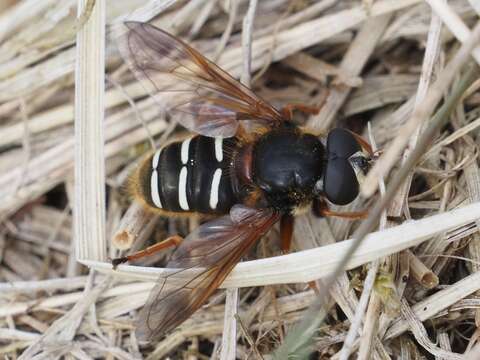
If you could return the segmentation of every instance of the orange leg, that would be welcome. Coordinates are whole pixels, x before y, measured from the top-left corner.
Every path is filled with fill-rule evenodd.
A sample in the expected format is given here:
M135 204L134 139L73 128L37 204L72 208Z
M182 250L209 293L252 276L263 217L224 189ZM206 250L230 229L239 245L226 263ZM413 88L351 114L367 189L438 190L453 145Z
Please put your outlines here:
M146 249L139 251L127 256L113 259L112 264L114 269L120 264L130 261L139 259L156 253L164 249L174 246L178 246L183 240L183 238L177 235L174 235L164 240L146 248Z
M364 210L365 211L351 212L339 212L328 210L324 210L322 214L322 216L326 217L330 216L331 217L337 217L354 220L357 219L363 219L367 217L368 215L368 211Z
M287 253L290 251L292 238L293 237L294 221L294 217L291 215L286 214L281 217L280 224L281 249L283 253Z
M288 253L290 252L292 237L293 239L294 221L294 217L288 214L284 214L280 220L280 226L281 248L283 253ZM314 290L317 295L319 295L319 290L317 286L315 281L309 281L308 286L313 290Z
M316 216L321 217L337 217L354 220L357 219L364 219L369 215L367 210L355 212L341 212L333 211L329 209L327 204L324 200L320 199L314 199L313 210Z
M306 105L302 104L288 104L284 107L283 107L281 111L283 116L288 120L291 120L293 117L293 112L294 110L298 110L303 112L307 114L313 114L311 115L317 114L320 110L321 107L311 106Z
M288 120L292 120L293 116L293 112L294 110L298 110L304 112L304 113L313 115L318 114L320 110L324 104L327 100L329 93L328 89L327 91L326 91L322 94L321 99L317 102L319 102L319 106L310 106L302 104L288 104L284 107L283 107L281 111L283 116Z

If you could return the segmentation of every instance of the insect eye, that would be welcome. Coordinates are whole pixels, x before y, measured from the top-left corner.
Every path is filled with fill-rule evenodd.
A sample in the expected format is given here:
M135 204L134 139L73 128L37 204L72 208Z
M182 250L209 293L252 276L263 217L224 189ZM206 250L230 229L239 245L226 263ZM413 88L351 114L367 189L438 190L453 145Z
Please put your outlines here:
M361 152L361 148L352 134L348 131L344 129L336 128L329 133L327 140L328 162L325 170L324 181L324 187L323 191L328 200L337 205L345 205L353 201L359 193L359 184L354 170L352 167L351 160L358 157L351 157L358 152Z
M324 177L324 193L329 201L338 205L345 205L353 201L359 193L359 184L355 172L347 159L338 158L329 161L327 165Z
M327 150L329 154L330 158L335 157L348 158L359 151L361 151L361 148L356 140L352 134L348 131L344 129L338 128L334 128L329 134L327 140Z

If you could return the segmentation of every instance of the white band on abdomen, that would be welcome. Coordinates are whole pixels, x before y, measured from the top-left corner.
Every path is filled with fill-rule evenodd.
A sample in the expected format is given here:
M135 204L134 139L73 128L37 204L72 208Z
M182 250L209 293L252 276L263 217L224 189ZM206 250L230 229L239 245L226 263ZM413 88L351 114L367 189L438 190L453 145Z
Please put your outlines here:
M180 207L184 210L190 210L189 205L187 199L187 189L186 191L187 179L188 171L186 166L183 166L180 172L179 179L178 191L179 199L179 203Z
M215 155L216 159L218 162L222 162L223 160L223 138L218 137L216 138L215 139Z
M182 142L181 149L181 158L182 164L187 164L189 155L189 147L191 139L190 137Z
M151 193L152 201L157 208L162 208L162 206L159 194L158 181L158 173L156 169L154 169L151 176Z
M220 180L221 180L222 171L219 167L215 172L213 176L210 194L209 204L211 209L216 209L218 202Z
M153 170L156 170L158 166L160 155L162 151L162 149L160 149L156 151L152 159L152 166Z

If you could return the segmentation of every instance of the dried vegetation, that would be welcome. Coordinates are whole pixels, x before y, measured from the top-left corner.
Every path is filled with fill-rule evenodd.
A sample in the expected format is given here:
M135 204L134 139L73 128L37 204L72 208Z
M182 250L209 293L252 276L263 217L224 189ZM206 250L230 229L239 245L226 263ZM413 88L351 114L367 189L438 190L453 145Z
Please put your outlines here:
M292 0L255 1L237 0L149 1L81 0L77 17L77 0L13 0L0 2L0 356L9 359L57 358L74 359L147 359L166 358L180 359L285 358L285 347L300 357L308 345L318 359L479 359L480 305L480 177L478 155L480 116L480 80L470 64L480 61L480 9L476 0L324 0L320 1ZM176 331L156 344L138 344L132 324L157 276L169 272L161 268L168 254L150 258L140 266L121 266L113 276L108 261L127 249L135 250L175 232L186 234L199 223L195 220L157 218L144 212L138 204L130 204L124 185L129 173L154 140L157 147L179 130L128 72L115 47L115 25L126 19L149 21L182 37L278 107L289 102L317 104L327 97L320 114L309 118L298 115L297 120L323 132L334 126L345 126L370 138L384 154L361 188L364 195L349 208L376 207L378 215L362 224L333 219L318 219L308 215L297 218L294 253L279 257L278 230L274 229L224 283L230 290L221 292ZM327 313L317 312L310 320L317 324L312 343L307 343L305 333L292 331L294 324L303 319L319 296L304 283L315 280L320 293L329 294ZM354 240L362 237L366 230L371 231L334 282L321 281L338 267ZM411 154L420 156L402 184L392 185ZM378 199L390 191L392 199L384 212ZM427 143L425 136L433 124L439 129Z

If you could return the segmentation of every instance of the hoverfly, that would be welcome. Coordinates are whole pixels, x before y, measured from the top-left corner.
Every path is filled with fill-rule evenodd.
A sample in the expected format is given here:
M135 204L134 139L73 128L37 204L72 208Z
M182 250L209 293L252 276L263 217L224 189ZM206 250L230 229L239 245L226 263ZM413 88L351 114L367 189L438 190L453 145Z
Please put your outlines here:
M196 311L220 285L234 267L249 250L276 222L280 221L282 249L288 250L292 236L294 216L311 207L318 216L339 216L349 218L360 218L365 213L340 213L329 210L325 198L335 204L344 205L354 200L359 191L359 179L366 173L373 156L370 145L359 136L344 129L333 129L325 140L292 123L292 110L297 109L315 113L315 109L305 106L288 106L279 111L181 40L149 24L137 22L126 22L127 30L119 42L120 51L136 77L159 102L168 101L170 115L175 116L183 126L198 134L169 144L146 157L132 176L131 193L152 211L165 216L196 213L220 216L200 226L183 240L178 236L171 237L138 253L113 260L114 266L149 254L169 246L178 245L166 267L182 269L203 268L200 273L186 279L174 278L181 270L173 275L159 279L138 319L137 335L140 339L149 341L157 339L180 324Z

